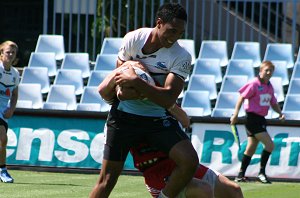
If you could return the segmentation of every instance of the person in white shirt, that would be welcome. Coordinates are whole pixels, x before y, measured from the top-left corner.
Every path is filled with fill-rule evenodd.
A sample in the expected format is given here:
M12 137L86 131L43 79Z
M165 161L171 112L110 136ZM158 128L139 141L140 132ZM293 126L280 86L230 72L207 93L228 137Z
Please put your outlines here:
M191 55L182 47L178 44L177 40L181 38L185 31L187 16L185 9L179 4L175 3L169 3L161 6L158 11L156 17L156 26L153 28L141 28L128 33L124 38L123 43L118 55L117 66L120 66L127 61L132 60L140 61L146 68L154 79L163 77L163 81L162 86L154 86L149 84L137 76L133 68L129 66L128 72L117 72L114 77L113 83L121 87L130 87L137 92L137 98L128 100L115 100L112 105L106 124L107 128L106 141L104 151L104 157L98 182L97 182L89 197L108 197L114 187L123 168L124 162L128 153L130 148L142 142L145 142L160 149L167 154L175 162L176 166L170 177L166 186L161 192L160 197L176 197L192 178L197 168L199 160L197 154L188 137L181 128L176 120L167 115L166 110L172 110L180 93L183 89L184 85L184 79L190 74L191 68Z
M4 41L0 46L0 181L7 183L13 183L13 179L7 171L6 164L6 148L8 139L7 134L8 127L7 120L12 117L16 107L18 96L19 73L17 69L12 66L18 62L16 57L18 50L17 44L11 41Z

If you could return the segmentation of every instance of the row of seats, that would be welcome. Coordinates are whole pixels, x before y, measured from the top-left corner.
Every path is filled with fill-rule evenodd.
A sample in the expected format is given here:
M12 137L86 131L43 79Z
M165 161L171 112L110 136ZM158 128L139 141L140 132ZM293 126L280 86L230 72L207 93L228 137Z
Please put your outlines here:
M222 106L224 103L230 106L227 101L235 101L230 99L231 93L237 94L238 88L254 77L254 69L258 67L261 63L259 43L253 42L236 42L231 55L231 59L228 59L227 50L227 45L226 41L202 41L200 51L196 59L194 40L183 39L178 42L187 49L192 54L194 69L189 79L187 89L183 93L183 98L182 105L189 115L200 116L210 115L216 117L226 117L232 113L220 113L217 109L227 109ZM83 62L80 60L85 60L85 65L89 65L86 70L86 75L81 78L88 78L87 87L91 86L90 82L94 82L93 86L97 86L102 79L106 76L108 72L114 69L116 57L123 38L105 38L101 50L96 59L94 70L90 70L90 65L86 64L89 59L86 53L84 58L78 58L80 53L64 53L62 60L61 69L58 70L56 80L63 69L80 69L80 67L73 67L79 62ZM276 96L279 102L283 102L285 97L283 91L283 86L288 86L290 90L295 79L291 77L291 85L289 85L289 79L287 70L292 68L293 72L292 77L300 76L297 61L294 65L291 44L268 44L265 54L264 60L272 60L276 67L274 76L271 80L275 90ZM200 91L202 96L205 96L208 91L208 102L203 102L206 104L196 104L194 103L191 95L195 94ZM51 52L42 51L42 53L51 53L55 60L59 60L56 53L52 48ZM43 64L33 64L30 60L28 68L39 67ZM33 59L36 55L41 53L38 49L39 42L38 41L35 53L32 53ZM218 94L216 85L221 83L221 88ZM211 107L211 100L216 100L215 106ZM225 75L222 76L222 68L226 69ZM55 79L53 86L59 84ZM98 76L96 80L92 80L94 76ZM240 112L240 116L244 116L244 112ZM276 117L276 115L272 116L270 111L270 118ZM198 96L194 99L200 102ZM287 106L285 102L283 107ZM42 57L40 60L44 60Z
M75 86L71 85L51 85L49 93L45 102L43 101L43 97L41 93L41 88L40 84L34 83L21 83L19 86L19 98L17 104L17 108L43 109L69 110L74 110L95 111L106 112L110 109L110 105L109 105L103 101L97 90L97 87L84 87L83 92L80 98L80 102L77 103Z

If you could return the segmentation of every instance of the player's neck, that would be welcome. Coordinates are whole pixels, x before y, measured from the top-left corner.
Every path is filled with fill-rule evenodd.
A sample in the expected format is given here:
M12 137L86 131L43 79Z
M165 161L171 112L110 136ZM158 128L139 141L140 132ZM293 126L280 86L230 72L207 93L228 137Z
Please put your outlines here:
M142 49L142 52L145 54L151 54L157 51L161 48L162 48L162 47L159 41L157 34L157 29L155 28L154 27L151 33L150 33L148 38L145 44Z

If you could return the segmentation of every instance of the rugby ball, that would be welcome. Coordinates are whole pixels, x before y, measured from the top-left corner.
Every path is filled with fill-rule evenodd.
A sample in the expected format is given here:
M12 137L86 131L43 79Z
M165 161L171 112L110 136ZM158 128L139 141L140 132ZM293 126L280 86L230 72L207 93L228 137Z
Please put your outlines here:
M155 85L155 81L154 80L149 74L138 67L134 66L132 66L134 69L136 74L143 80L149 84L154 85ZM129 70L128 69L126 66L123 70L122 68L122 72L125 73L127 73L125 72Z

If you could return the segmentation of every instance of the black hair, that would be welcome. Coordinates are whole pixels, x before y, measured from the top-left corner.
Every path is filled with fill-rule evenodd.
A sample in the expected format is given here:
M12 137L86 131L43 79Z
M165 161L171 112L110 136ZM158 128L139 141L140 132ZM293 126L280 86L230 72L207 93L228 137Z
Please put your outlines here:
M159 17L165 23L171 22L174 18L180 19L186 21L187 21L187 14L185 8L181 5L177 3L168 3L166 4L162 4L164 5L160 6L156 14L156 21Z

